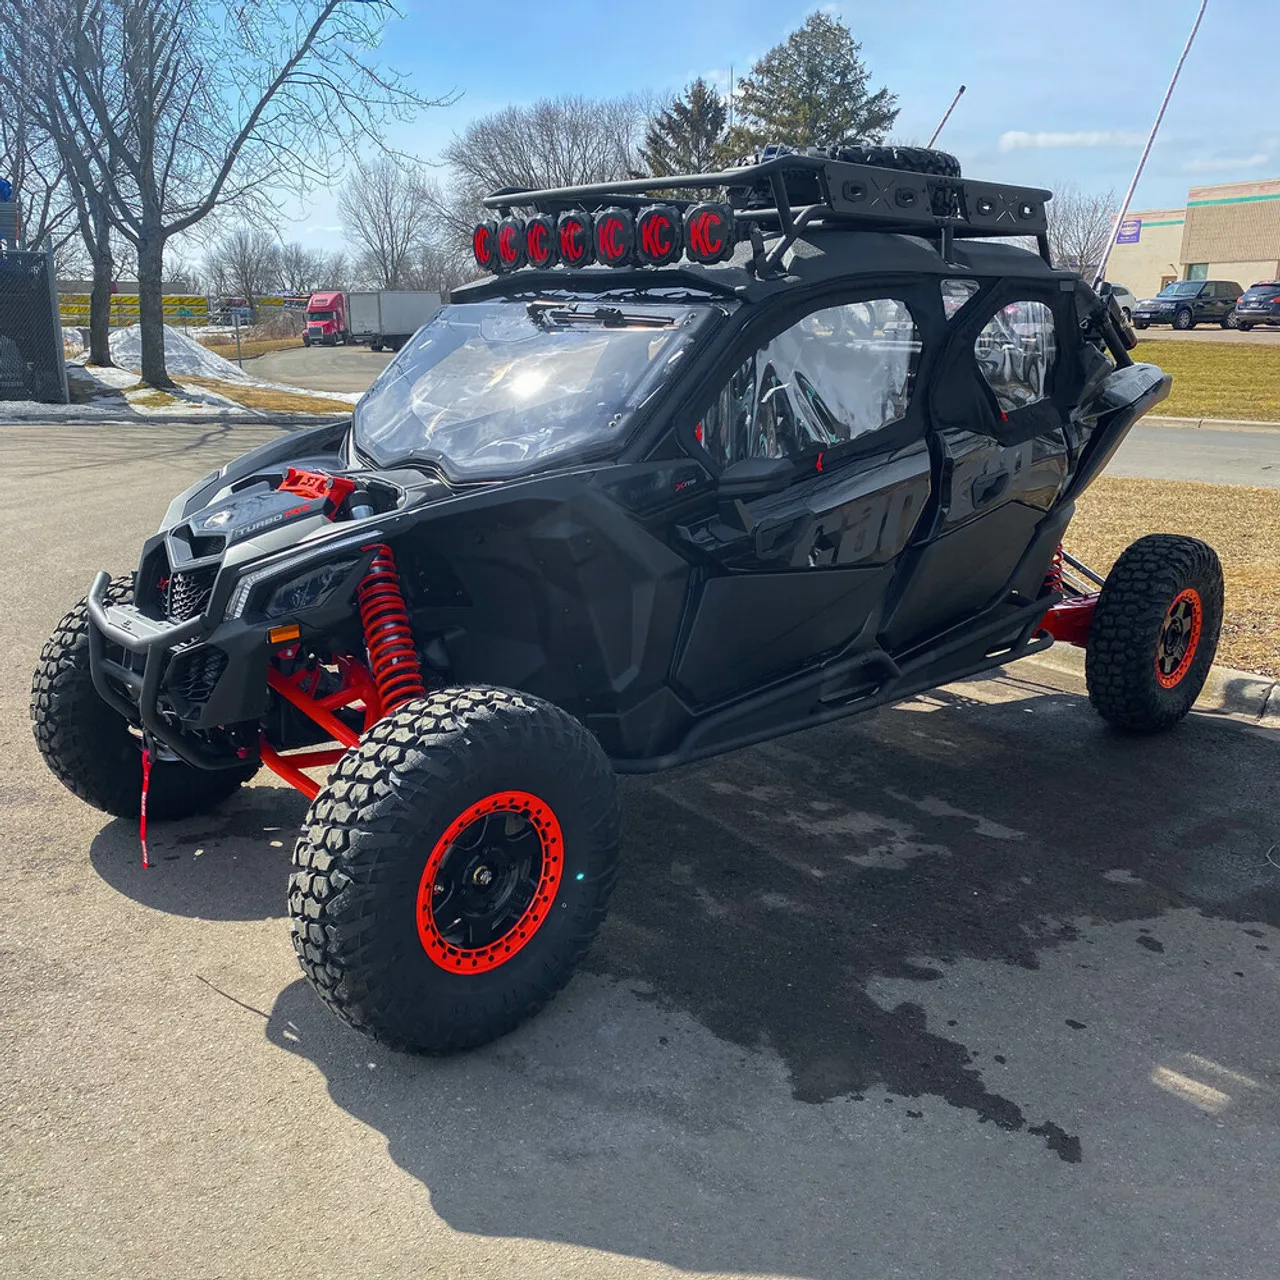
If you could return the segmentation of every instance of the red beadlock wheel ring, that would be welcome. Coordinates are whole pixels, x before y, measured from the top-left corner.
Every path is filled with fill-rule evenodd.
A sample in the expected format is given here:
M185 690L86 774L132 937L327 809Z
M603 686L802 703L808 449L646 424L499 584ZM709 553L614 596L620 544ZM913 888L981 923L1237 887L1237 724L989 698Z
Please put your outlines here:
M1161 686L1167 689L1175 688L1186 675L1193 663L1197 652L1202 629L1203 611L1201 597L1195 589L1189 588L1179 593L1169 607L1162 628L1155 658L1156 677ZM1185 634L1185 646L1179 654L1170 652L1171 647L1183 641ZM1164 665L1177 659L1171 671L1165 671Z
M529 943L550 914L562 880L564 861L562 830L553 810L537 797L527 792L511 791L492 794L470 806L449 825L429 855L419 885L416 906L418 936L425 953L440 967L455 974L487 973L505 963ZM436 920L436 889L441 868L460 837L470 826L500 813L517 814L525 820L537 835L540 848L539 878L527 906L517 920L492 942L477 948L462 948L446 940Z

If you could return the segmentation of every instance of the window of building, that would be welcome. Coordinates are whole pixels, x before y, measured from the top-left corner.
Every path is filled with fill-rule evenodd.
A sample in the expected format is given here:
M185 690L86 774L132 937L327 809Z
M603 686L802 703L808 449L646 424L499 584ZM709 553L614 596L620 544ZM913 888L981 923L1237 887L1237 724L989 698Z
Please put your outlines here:
M797 322L749 357L730 378L698 426L700 441L721 466L747 458L797 457L862 437L904 418L910 403L922 341L907 304L897 299L877 299L818 310Z
M1011 303L997 312L979 334L975 344L975 357L984 377L994 393L1001 410L1006 413L1031 405L1047 397L1048 380L1056 357L1056 337L1053 314L1045 303L1027 300Z
M1208 263L1196 263L1187 265L1185 278L1190 281L1202 281L1207 279Z

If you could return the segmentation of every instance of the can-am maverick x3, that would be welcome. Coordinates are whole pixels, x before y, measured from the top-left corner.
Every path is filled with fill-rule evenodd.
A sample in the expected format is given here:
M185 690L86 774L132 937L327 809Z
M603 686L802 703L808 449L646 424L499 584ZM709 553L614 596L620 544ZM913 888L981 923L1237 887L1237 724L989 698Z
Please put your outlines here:
M657 771L857 713L1011 661L1061 640L1085 646L1090 699L1105 719L1131 730L1165 730L1187 714L1212 662L1221 622L1222 579L1214 551L1191 538L1158 536L1136 542L1102 583L1060 549L1076 501L1139 417L1167 395L1171 379L1128 355L1135 340L1117 305L1048 261L1044 191L967 180L944 153L882 148L799 152L779 147L730 171L493 196L473 238L477 262L494 275L466 287L403 348L344 422L293 433L234 461L177 497L129 576L100 574L42 651L31 703L37 741L54 772L79 797L115 815L138 816L145 777L152 819L183 817L226 799L264 764L310 797L288 888L293 938L304 972L349 1024L394 1046L431 1053L475 1046L511 1030L563 986L600 925L614 881L620 828L615 773ZM1039 254L996 240L1033 236Z

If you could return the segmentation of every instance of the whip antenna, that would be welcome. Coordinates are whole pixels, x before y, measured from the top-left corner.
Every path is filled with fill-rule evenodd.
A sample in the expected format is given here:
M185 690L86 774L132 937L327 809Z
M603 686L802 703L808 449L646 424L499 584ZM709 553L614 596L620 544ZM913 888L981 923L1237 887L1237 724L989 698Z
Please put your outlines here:
M1201 0L1198 13L1161 104L1157 115L1120 209L1093 282L1095 291L1104 279L1107 264L1129 206L1185 61L1195 39L1209 0Z
M942 130L959 100L966 90L966 84L961 84L953 99L950 104L926 145L931 148Z

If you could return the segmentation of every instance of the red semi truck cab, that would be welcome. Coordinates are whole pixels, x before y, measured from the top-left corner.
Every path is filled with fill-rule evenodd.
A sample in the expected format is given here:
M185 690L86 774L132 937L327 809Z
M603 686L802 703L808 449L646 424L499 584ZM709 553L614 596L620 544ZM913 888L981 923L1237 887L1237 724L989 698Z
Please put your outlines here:
M332 345L349 340L349 328L345 295L341 292L316 292L311 295L307 305L303 338L304 345L309 346L315 344Z

